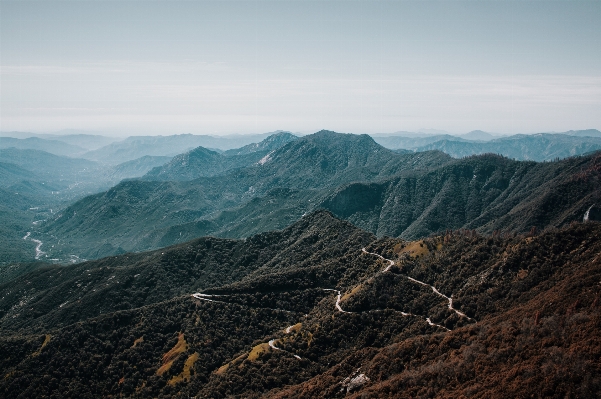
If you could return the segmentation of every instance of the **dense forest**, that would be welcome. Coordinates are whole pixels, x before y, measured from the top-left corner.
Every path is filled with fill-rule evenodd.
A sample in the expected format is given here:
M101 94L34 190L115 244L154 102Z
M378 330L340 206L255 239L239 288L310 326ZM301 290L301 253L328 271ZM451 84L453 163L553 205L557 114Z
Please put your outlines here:
M87 259L158 248L209 235L227 238L244 238L264 232L284 228L309 212L325 209L373 234L413 239L443 232L448 229L473 229L489 234L496 230L507 230L521 234L531 228L560 227L582 219L589 205L601 202L601 192L598 174L589 172L599 169L601 155L597 153L550 162L517 161L491 154L454 159L439 151L398 154L379 145L369 136L323 131L284 143L275 150L227 156L201 148L179 156L166 165L156 168L142 180L124 181L104 192L83 198L41 224L36 236L46 244L49 257L67 257L72 254Z
M207 238L153 252L117 256L71 266L39 268L5 283L1 288L4 296L0 301L2 372L0 391L6 397L280 397L486 397L517 396L594 397L601 387L600 338L601 224L590 222L520 234L496 232L484 236L472 230L452 230L415 241L375 237L323 211L312 213L282 232L264 233L242 241Z

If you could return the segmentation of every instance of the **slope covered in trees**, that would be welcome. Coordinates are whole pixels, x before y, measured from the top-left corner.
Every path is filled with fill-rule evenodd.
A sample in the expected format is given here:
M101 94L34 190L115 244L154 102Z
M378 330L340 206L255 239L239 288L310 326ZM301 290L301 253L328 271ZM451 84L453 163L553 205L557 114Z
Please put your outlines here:
M325 131L290 142L267 156L263 162L210 177L200 177L190 181L125 181L105 192L87 197L73 204L42 228L45 240L53 243L55 252L75 253L84 258L95 258L128 251L149 249L181 242L203 235L218 235L226 237L243 237L263 231L283 228L299 218L302 214L318 208L320 198L339 185L356 181L370 181L393 176L404 170L420 170L447 163L452 159L439 152L399 155L378 145L367 135L345 135ZM259 219L268 220L260 230L254 220L244 217L244 207L253 206L253 201L262 202ZM252 156L252 154L226 157L203 149L208 157L230 159ZM293 209L292 217L275 217L268 212L287 213L287 209ZM299 193L296 198L288 196L289 190ZM175 159L170 165L176 166Z
M601 181L598 174L601 169L601 153L583 157L577 157L551 163L517 162L491 154L458 160L431 171L419 174L410 173L377 183L355 183L340 188L323 202L322 206L343 218L378 235L398 236L413 239L449 229L468 228L490 233L496 230L524 232L532 228L558 227L583 218L588 208L601 201Z
M379 236L386 235L412 239L451 229L467 228L489 233L495 230L525 232L534 227L560 226L582 219L587 209L601 199L598 171L601 157L597 154L543 163L516 161L490 154L455 160L440 152L397 154L380 146L367 136L345 135L328 132L321 132L291 142L265 156L256 164L211 177L201 177L187 182L171 181L126 181L98 195L88 197L74 204L43 227L45 241L52 242L54 253L73 253L88 259L131 251L146 250L183 242L204 235L238 238L285 227L308 212L323 208ZM252 156L252 154L227 157L202 149L222 169L224 159ZM185 178L199 168L194 167L181 174ZM210 167L212 160L204 171L209 174L216 172Z
M11 281L2 291L10 293L2 301L1 373L0 390L5 397L262 397L399 397L468 396L489 397L537 395L592 397L601 389L601 341L596 333L601 325L600 293L601 265L601 225L592 221L525 235L501 234L482 236L466 229L411 242L389 238L379 239L321 211L307 216L285 231L260 235L244 240L202 239L156 252L121 256L60 268L38 270ZM103 314L90 312L92 301L85 299L102 288ZM142 293L134 280L144 278L149 292ZM36 291L42 278L49 282L48 291ZM46 302L50 304L43 314L34 314ZM70 300L65 304L56 301L60 296ZM212 277L193 277L204 271ZM200 288L203 295L189 296Z
M200 147L174 157L169 163L152 169L142 178L146 180L173 181L187 181L202 177L208 177L223 174L233 169L251 166L261 162L267 155L288 143L297 139L293 134L282 132L270 136L258 143L250 144L240 148L226 151L221 154L215 151Z
M428 135L405 132L391 135L375 135L374 139L380 144L387 148L398 150L414 151L418 152L436 150L442 151L456 158L489 153L497 154L517 160L548 161L585 154L601 149L601 132L594 129L556 133L520 134L504 137L497 137L482 131L473 131L465 135L455 136L447 134L433 135Z

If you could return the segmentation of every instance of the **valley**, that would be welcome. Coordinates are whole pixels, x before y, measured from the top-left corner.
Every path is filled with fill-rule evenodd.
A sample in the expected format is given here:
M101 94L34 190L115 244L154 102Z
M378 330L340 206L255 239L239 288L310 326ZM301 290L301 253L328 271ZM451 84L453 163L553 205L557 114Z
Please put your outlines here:
M601 80L599 64L601 0L483 1L323 1L281 0L223 1L156 0L150 1L0 0L0 399L578 399L601 398Z
M266 233L243 240L205 239L134 256L129 254L65 267L53 266L16 278L1 291L9 294L0 300L2 337L0 348L5 358L2 373L11 375L0 386L9 397L39 395L56 390L68 395L82 394L88 387L79 384L85 374L91 387L104 396L241 397L359 397L363 394L405 397L446 392L455 397L469 392L490 397L525 395L552 387L557 392L575 391L586 397L597 391L599 370L597 334L592 333L601 323L598 282L601 277L601 236L598 223L578 223L538 234L482 236L471 231L453 231L414 242L376 237L322 211L310 214L280 233ZM514 373L511 368L528 369L534 362L548 365L540 373ZM552 351L535 349L540 341L551 343ZM347 384L361 373L364 377L355 384ZM571 366L577 373L566 379ZM93 299L103 290L102 302ZM61 385L51 381L60 374ZM220 264L235 261L229 267Z
M532 228L559 227L582 218L588 207L597 202L600 194L597 177L573 178L580 171L598 167L601 158L595 154L546 163L516 161L490 154L454 159L439 151L397 154L378 145L368 136L347 135L324 131L282 144L280 148L227 157L202 149L197 149L151 171L140 180L125 181L104 192L82 199L42 225L39 230L52 249L50 257L63 258L69 253L88 259L128 252L146 250L183 242L204 235L232 238L240 238L285 227L307 213L324 208L374 234L414 239L450 229L466 228L489 234L498 229L524 233ZM268 151L272 151L268 162L258 163Z
M526 397L545 392L558 396L593 397L601 388L600 316L601 242L601 153L595 152L544 162L516 160L488 152L455 158L441 151L391 151L368 136L321 131L301 138L281 131L239 148L213 149L195 147L173 155L170 149L197 139L180 136L161 153L146 154L117 165L18 148L0 149L2 212L4 235L0 281L0 373L0 397L208 397L212 398L417 397ZM94 150L95 155L112 152L139 156L153 140L109 144Z

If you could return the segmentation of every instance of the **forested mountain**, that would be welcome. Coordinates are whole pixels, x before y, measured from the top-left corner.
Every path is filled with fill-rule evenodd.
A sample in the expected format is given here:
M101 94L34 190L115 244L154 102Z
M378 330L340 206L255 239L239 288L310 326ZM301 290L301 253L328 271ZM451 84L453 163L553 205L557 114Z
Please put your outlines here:
M450 229L467 228L487 232L498 230L524 232L533 227L561 226L582 218L588 207L598 202L601 195L597 174L600 158L594 155L548 163L520 162L493 155L485 155L455 160L440 152L397 154L378 145L368 136L344 135L331 132L320 132L291 142L265 156L260 163L212 177L205 177L185 182L126 181L103 193L88 197L74 204L42 228L56 253L67 252L89 259L123 252L150 249L185 241L204 235L238 238L285 227L308 212L323 208L373 233L411 239ZM199 148L199 154L205 154L204 165L221 165L225 156ZM161 169L188 177L181 163L171 162L172 168ZM61 243L52 240L52 236L61 238ZM195 166L189 169L197 172L202 168Z
M149 249L184 241L201 235L218 234L222 236L239 237L262 231L282 228L297 219L303 214L318 207L319 199L341 184L357 181L370 181L393 176L404 170L420 170L448 163L451 158L439 152L399 155L376 144L369 136L346 135L323 131L291 142L276 150L258 163L213 177L203 177L187 182L124 181L106 192L87 197L72 205L44 227L45 239L55 245L54 251L66 251L90 259L126 251ZM254 220L244 217L237 218L232 225L232 213L242 216L240 207L253 207L257 202L270 202L259 209L262 229L257 229ZM223 160L222 155L204 149L198 151L211 159ZM290 215L282 217L276 216L290 209L294 210ZM53 236L61 238L61 243L51 241ZM253 153L226 158L250 157ZM171 164L176 171L178 163L174 160ZM289 190L297 194L288 197Z
M439 150L457 158L476 154L493 153L520 160L549 161L587 153L601 149L601 137L593 137L576 135L572 136L561 134L541 134L531 135L517 135L493 140L486 142L465 142L449 140L443 140L414 148L418 151Z
M414 242L376 237L322 211L307 215L284 231L262 234L243 240L204 238L149 253L129 254L68 266L47 266L0 285L1 374L0 391L6 397L212 397L265 397L269 398L465 396L492 397L569 396L594 397L601 388L601 342L597 333L601 325L600 287L601 271L601 224L592 221L537 233L480 235L468 230L451 231Z
M201 146L209 149L214 148L222 150L227 150L259 142L273 134L278 132L250 135L215 136L185 134L165 136L135 136L129 137L123 140L114 142L96 150L88 152L84 155L85 158L110 164L118 164L145 156L149 155L154 156L174 156L191 150L197 147Z
M396 135L384 136L378 135L374 136L375 140L384 147L396 150L403 149L417 152L434 150L438 150L457 158L488 153L492 153L519 160L549 161L588 153L601 149L601 132L594 129L557 133L543 133L527 135L523 134L497 138L485 132L479 131L473 131L462 136L444 135L411 136Z
M585 157L578 157L550 163L520 162L490 154L458 160L431 171L419 174L411 173L376 183L354 183L340 188L323 202L322 206L339 216L380 236L385 235L413 239L449 229L467 228L489 233L498 230L524 232L532 227L543 228L551 226L559 227L583 218L588 206L601 203L601 183L598 172L601 168L601 152Z
M88 151L84 148L57 140L45 139L33 137L23 139L8 137L0 137L0 149L14 148L24 150L35 150L47 152L55 155L73 157L78 157Z
M37 214L36 210L30 210L30 204L36 201L22 192L15 192L13 189L0 186L0 265L26 260L30 261L34 261L36 243L24 240L25 233L36 219ZM0 270L0 275L4 272L3 267Z
M240 148L226 151L221 154L215 151L200 147L175 157L168 164L152 169L142 179L149 180L172 181L182 181L193 180L200 177L208 177L222 174L230 170L260 164L271 152L298 138L288 133L277 133L258 143L254 143Z

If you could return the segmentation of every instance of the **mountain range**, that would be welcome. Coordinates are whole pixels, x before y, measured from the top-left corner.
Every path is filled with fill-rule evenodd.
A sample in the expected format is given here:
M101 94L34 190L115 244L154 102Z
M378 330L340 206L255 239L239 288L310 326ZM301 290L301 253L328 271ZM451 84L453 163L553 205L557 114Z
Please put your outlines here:
M378 145L367 135L347 135L324 131L288 143L247 167L237 168L220 175L199 178L189 181L125 181L105 192L84 198L66 209L54 220L46 224L42 231L57 251L78 252L78 256L90 259L126 251L149 249L208 234L239 237L258 232L282 228L307 212L319 206L320 200L330 190L343 184L358 181L371 181L393 176L404 170L416 171L449 162L451 158L439 152L399 155ZM189 178L188 171L212 171L218 160L228 165L231 160L246 159L253 154L226 157L204 149L185 154L185 159L201 154L208 155L208 167L204 168L202 162L190 163L191 168L181 167L182 163L175 160L163 169L151 171L158 176L184 170L183 180ZM238 215L234 225L230 224L232 212ZM258 209L259 215L248 212L247 207ZM61 237L62 245L51 241L53 237ZM241 229L247 234L227 234Z
M519 160L549 161L589 153L601 149L601 132L595 129L571 131L561 133L542 133L529 135L521 134L498 138L483 131L474 131L462 136L455 136L447 134L423 136L405 135L375 136L374 139L380 144L388 148L409 150L417 152L432 150L442 151L456 158L488 153L492 153Z
M498 230L524 232L533 228L560 227L582 218L588 207L599 202L601 193L597 176L588 172L598 169L601 158L596 154L547 163L521 162L494 155L475 156L456 160L438 151L404 154L397 154L378 145L368 136L347 135L323 131L289 142L255 162L265 152L259 152L245 168L241 162L231 169L232 161L247 160L249 155L226 156L204 149L196 149L149 173L144 180L125 181L105 192L87 197L70 206L42 226L43 240L54 245L54 256L72 254L89 259L125 252L145 250L182 242L204 235L241 238L266 231L284 228L309 211L326 209L374 234L413 239L449 229L467 228L489 233ZM163 175L167 181L144 181L151 177L156 180ZM61 244L52 237L61 237Z
M157 156L175 156L191 150L200 146L210 149L226 150L240 147L262 141L274 133L264 133L266 134L226 136L216 136L185 134L166 136L132 136L120 141L116 141L101 148L88 152L83 155L84 158L110 164L117 164L136 159L146 155Z
M160 156L173 157L201 146L219 153L224 152L228 155L257 152L259 143L271 136L282 137L291 137L292 133L281 131L250 135L215 136L186 134L166 136L133 136L125 138L110 137L73 131L64 131L59 134L38 134L22 132L1 132L0 148L11 148L42 150L57 155L85 158L105 164L114 165L148 156ZM425 130L417 132L406 132L402 131L391 134L371 134L376 142L389 149L419 151L435 149L444 151L454 157L460 157L490 152L519 160L547 161L582 154L599 149L601 132L595 129L573 130L560 133L520 134L509 136L501 136L477 130L465 134L455 135L439 130Z
M188 152L176 156L169 162L154 168L141 178L147 180L176 181L193 180L200 177L208 177L222 174L230 170L264 163L268 158L268 154L289 142L296 140L296 136L286 132L282 132L270 136L259 143L255 143L236 149L230 150L220 153L202 147L198 147Z
M5 397L170 397L255 398L376 397L502 397L559 396L595 397L601 387L600 342L597 332L601 324L598 283L601 276L601 224L594 222L580 223L539 233L481 235L469 230L457 230L415 241L376 237L324 211L309 214L281 232L263 233L240 241L207 237L151 252L128 254L66 266L39 267L0 286L0 352L2 356L0 390Z
M596 397L601 390L601 286L601 151L594 151L596 130L497 138L478 130L458 138L439 131L393 140L419 140L426 150L386 148L369 136L323 131L300 137L281 131L250 142L226 138L210 149L210 136L145 137L103 144L96 136L89 136L91 160L26 148L0 147L0 397L239 398ZM73 134L71 145L84 145L87 135Z

